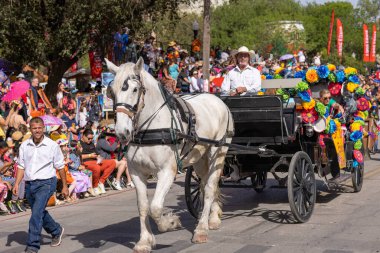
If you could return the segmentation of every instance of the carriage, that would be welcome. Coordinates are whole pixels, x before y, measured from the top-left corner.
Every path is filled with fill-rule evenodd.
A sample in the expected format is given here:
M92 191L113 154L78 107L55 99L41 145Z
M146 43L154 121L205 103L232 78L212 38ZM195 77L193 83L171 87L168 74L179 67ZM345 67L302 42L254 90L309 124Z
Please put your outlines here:
M324 139L326 147L327 159L322 161L322 150L318 142L318 134L311 129L310 125L304 124L296 108L296 104L285 106L281 96L271 95L265 96L221 97L232 113L235 125L235 134L230 145L225 161L224 174L230 174L233 170L238 171L238 182L250 178L251 185L237 184L230 181L221 179L219 184L221 188L226 187L233 187L237 188L250 187L259 193L265 190L268 172L273 174L274 179L278 181L279 186L287 188L289 204L294 217L300 223L307 222L311 216L316 202L317 188L315 174L317 174L329 184L337 182L329 182L326 178L331 176L331 172L338 167L337 154L333 141L329 138ZM186 172L185 183L185 196L188 209L192 216L198 218L203 203L201 181L193 169L189 167ZM364 164L360 164L357 168L353 166L353 153L354 143L346 136L344 147L346 158L346 166L344 174L347 179L352 178L352 184L355 192L361 191L363 182ZM266 88L278 88L281 81L281 87L286 88L294 87L301 80L295 79L284 79L280 80L266 80L262 86Z

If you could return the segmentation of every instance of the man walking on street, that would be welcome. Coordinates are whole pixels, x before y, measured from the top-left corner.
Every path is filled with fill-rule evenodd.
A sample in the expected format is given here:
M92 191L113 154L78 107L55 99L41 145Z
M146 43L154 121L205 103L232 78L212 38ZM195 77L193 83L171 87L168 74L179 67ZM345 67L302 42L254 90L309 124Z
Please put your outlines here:
M63 169L65 164L64 157L58 144L44 135L44 123L41 118L37 117L30 120L30 129L32 134L31 138L22 143L19 150L18 167L16 182L13 188L13 194L18 195L19 184L24 177L26 184L25 190L27 199L31 207L32 213L29 223L27 246L25 252L31 253L36 252L40 249L41 232L43 227L46 232L52 235L51 247L59 246L61 242L64 228L53 219L45 208L50 197L55 192L57 183L56 173L56 169L58 169L63 185L62 193L64 197L68 196L68 191L65 173Z

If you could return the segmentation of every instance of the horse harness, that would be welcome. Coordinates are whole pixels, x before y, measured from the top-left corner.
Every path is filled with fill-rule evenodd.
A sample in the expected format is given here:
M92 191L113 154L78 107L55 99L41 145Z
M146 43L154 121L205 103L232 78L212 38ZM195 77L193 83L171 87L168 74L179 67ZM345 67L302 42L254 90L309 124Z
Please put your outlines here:
M186 102L186 100L179 96L172 94L161 85L159 86L164 102L155 113L154 113L137 128L137 124L139 115L144 106L144 97L146 90L139 77L135 78L140 82L141 85L139 90L138 99L135 105L132 105L124 103L116 103L114 107L115 112L119 112L127 114L131 119L135 130L132 135L132 139L130 143L141 145L176 145L176 150L177 164L180 170L182 169L182 160L190 153L194 146L201 142L212 144L216 146L223 146L225 143L226 137L230 135L228 130L221 140L212 140L198 137L195 129L196 123L196 119L194 110L190 103ZM154 129L142 129L145 125L153 119L160 111L164 106L168 106L171 116L171 121L172 123L170 128ZM185 152L185 148L188 144L192 144L190 149ZM180 153L177 152L181 143L183 145ZM124 91L129 87L124 87L127 80L125 80L123 87ZM230 118L228 118L227 128L228 127ZM176 119L178 119L178 125Z

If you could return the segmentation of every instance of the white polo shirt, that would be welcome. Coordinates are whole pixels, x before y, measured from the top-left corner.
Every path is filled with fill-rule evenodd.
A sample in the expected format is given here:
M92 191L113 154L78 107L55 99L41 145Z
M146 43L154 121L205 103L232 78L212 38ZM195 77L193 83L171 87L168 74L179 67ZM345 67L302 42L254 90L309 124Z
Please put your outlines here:
M18 161L19 169L24 169L24 177L25 181L39 180L44 179L48 179L56 176L56 169L63 169L65 165L64 157L60 148L58 144L49 138L44 136L43 140L36 146L31 138L23 142L20 147Z
M231 70L224 79L221 88L223 95L229 95L230 91L235 89L238 87L245 87L248 92L241 94L244 95L248 93L253 93L257 92L261 90L261 76L259 70L248 65L244 70L239 70L241 69L237 66Z

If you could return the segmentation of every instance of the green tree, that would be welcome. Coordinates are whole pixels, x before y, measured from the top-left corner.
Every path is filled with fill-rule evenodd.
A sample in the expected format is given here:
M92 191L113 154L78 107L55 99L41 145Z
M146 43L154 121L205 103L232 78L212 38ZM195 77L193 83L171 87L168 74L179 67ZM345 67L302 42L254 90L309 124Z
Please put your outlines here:
M359 0L358 4L360 13L361 14L360 16L366 20L368 23L368 21L373 22L377 22L377 19L379 15L380 9L380 1L378 0Z
M188 0L86 0L79 1L69 0L29 0L23 1L1 0L0 15L3 19L0 23L0 40L1 56L22 65L29 64L36 66L41 65L48 66L49 81L45 91L49 97L53 97L58 83L67 69L80 58L89 51L91 45L96 44L104 53L108 45L113 42L113 33L125 25L135 31L139 31L143 25L144 21L150 17L159 16L169 10L176 12L180 4L188 2Z

